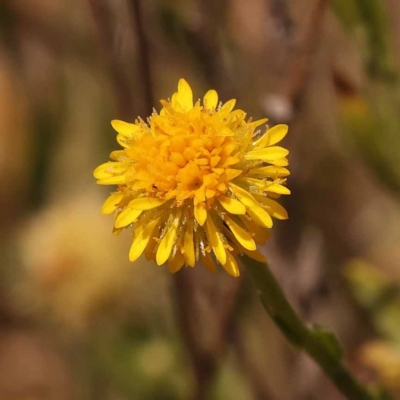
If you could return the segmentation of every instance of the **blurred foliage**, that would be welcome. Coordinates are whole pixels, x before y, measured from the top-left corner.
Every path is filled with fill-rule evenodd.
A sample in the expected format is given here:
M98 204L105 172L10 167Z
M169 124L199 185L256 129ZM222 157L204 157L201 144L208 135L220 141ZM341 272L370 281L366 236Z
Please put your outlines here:
M367 263L362 259L352 261L346 266L345 274L354 295L357 300L365 309L368 313L379 336L369 340L361 347L360 354L360 358L366 366L373 369L385 384L394 389L400 389L400 282L392 281L388 275Z

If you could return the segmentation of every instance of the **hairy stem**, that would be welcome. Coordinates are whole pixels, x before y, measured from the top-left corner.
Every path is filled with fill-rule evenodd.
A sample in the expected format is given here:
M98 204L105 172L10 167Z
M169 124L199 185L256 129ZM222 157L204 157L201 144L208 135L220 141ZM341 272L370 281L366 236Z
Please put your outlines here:
M292 344L306 352L321 367L337 388L342 393L350 400L378 400L391 399L388 395L379 391L372 391L363 386L346 367L342 364L342 355L340 347L334 335L330 332L321 328L312 328L307 327L294 310L286 298L280 286L266 264L258 262L243 255L242 261L260 292L260 298L264 308L284 335Z

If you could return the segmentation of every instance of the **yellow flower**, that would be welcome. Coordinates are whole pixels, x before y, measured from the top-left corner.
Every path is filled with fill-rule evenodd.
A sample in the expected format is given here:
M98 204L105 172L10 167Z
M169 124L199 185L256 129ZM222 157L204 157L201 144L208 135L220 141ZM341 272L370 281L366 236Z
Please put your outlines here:
M133 124L113 119L112 126L118 132L117 141L124 149L112 152L110 157L113 161L101 165L93 172L100 185L118 185L118 189L107 199L102 208L104 214L115 213L115 233L119 233L125 227L133 227L133 241L128 257L133 262L144 253L147 259L155 260L158 266L168 262L169 271L176 272L185 265L192 266L200 259L208 270L216 272L216 260L231 276L240 276L235 256L244 253L257 260L264 261L264 257L257 250L257 245L263 245L273 224L272 218L287 219L287 211L273 199L290 192L284 184L288 175L288 150L274 145L287 135L287 125L277 125L262 132L256 129L268 120L246 121L246 113L240 109L234 110L235 100L230 100L224 104L219 104L216 90L210 90L205 94L202 104L198 100L194 105L192 90L187 82L181 78L178 84L178 90L169 101L161 100L162 108L159 114L154 111L147 123L139 118Z

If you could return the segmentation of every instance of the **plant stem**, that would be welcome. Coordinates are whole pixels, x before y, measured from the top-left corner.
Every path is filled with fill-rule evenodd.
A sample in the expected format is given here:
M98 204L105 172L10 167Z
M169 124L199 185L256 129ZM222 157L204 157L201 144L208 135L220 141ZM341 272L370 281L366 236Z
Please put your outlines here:
M324 371L340 392L346 396L349 400L376 400L391 399L388 395L379 391L372 391L363 386L343 364L341 350L336 338L332 333L321 328L308 328L291 306L274 276L266 264L255 261L246 256L241 257L243 263L249 272L255 284L260 291L260 299L265 309L270 316L288 340L294 345L308 353Z

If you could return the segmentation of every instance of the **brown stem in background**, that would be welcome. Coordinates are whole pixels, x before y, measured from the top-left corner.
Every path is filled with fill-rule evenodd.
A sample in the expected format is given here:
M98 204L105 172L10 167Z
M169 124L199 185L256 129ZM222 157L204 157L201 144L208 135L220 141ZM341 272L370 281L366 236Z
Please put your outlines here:
M213 88L217 89L222 98L228 99L234 97L234 89L226 67L225 67L222 55L220 43L220 27L224 22L224 11L227 7L225 1L216 2L212 0L197 0L198 16L199 19L196 25L186 29L184 33L189 44L200 66L205 78Z
M325 12L330 3L330 0L315 0L314 7L310 14L309 20L305 28L305 32L303 38L298 45L295 45L292 26L288 8L285 1L281 3L277 0L271 0L270 6L271 12L283 27L285 35L282 39L286 43L288 59L284 64L289 66L281 79L277 82L276 91L275 93L265 98L265 110L273 123L282 122L290 122L295 116L295 112L298 107L306 85L310 71L313 65L313 58L320 42L321 34L323 27Z
M319 42L323 25L325 12L331 0L316 0L315 6L310 16L309 22L307 26L302 45L298 47L289 63L290 66L281 84L280 94L290 101L293 105L297 105L303 92L309 73L313 64L312 59Z
M121 117L128 120L132 119L132 115L138 115L133 102L129 82L124 74L120 64L117 61L117 57L115 57L113 26L110 17L109 8L107 4L107 0L89 0L90 5L98 28L98 33L100 37L100 41L103 47L104 58L108 65L112 78L118 100Z
M132 22L132 28L136 37L140 58L139 56L138 70L140 77L143 82L143 93L142 97L144 106L145 106L144 115L150 115L155 104L153 96L150 60L149 45L144 28L142 8L142 4L141 0L128 0L128 4L130 9L130 15Z
M225 297L216 307L219 307L219 311L216 315L216 331L212 336L212 341L208 347L203 342L203 329L207 329L199 318L199 312L196 300L196 288L193 281L194 277L194 271L190 270L182 270L174 276L174 292L176 312L178 320L178 326L185 342L190 361L192 365L195 381L194 400L204 400L209 398L209 394L217 372L222 354L226 348L228 336L230 332L233 321L236 301L241 282L238 278L231 281L229 290Z
M265 377L265 372L260 369L252 359L245 344L245 340L237 323L235 323L232 330L233 332L237 361L238 361L239 367L242 371L243 375L249 383L250 389L253 395L253 398L259 400L278 400L278 398L269 387Z
M283 36L290 41L292 41L293 27L293 22L288 9L288 0L269 0L269 5L270 13L278 23L279 26L283 32Z

